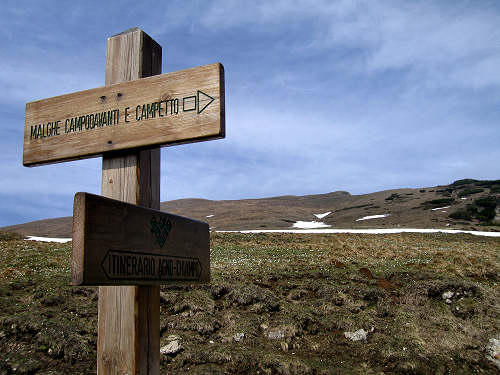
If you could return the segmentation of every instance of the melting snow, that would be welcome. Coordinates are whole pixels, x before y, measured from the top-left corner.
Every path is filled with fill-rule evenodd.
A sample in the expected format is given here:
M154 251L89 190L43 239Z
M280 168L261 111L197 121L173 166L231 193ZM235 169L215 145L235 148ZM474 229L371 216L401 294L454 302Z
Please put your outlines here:
M64 243L72 241L72 239L70 238L56 238L42 237L32 236L28 236L27 240L45 242L53 242Z
M311 221L313 222L298 221L292 225L292 228L309 229L322 228L326 228L331 226L329 225L328 225L323 222Z
M209 215L205 217L207 218L210 218L216 216L212 214L213 215Z
M315 214L313 215L319 219L321 219L327 216L332 212L330 211L328 212L327 212L320 214Z
M392 228L390 229L296 229L274 230L253 230L231 231L220 231L223 232L256 233L290 233L319 234L336 234L340 233L361 234L386 234L409 233L438 233L457 234L462 233L490 237L500 237L500 232L467 231L443 229L421 229L399 228Z
M376 215L366 216L358 219L355 221L362 221L367 220L380 218L384 218L390 216L390 214L382 214L380 215Z
M430 210L435 211L446 209L452 207L450 206L445 206L447 207L444 207L434 208Z

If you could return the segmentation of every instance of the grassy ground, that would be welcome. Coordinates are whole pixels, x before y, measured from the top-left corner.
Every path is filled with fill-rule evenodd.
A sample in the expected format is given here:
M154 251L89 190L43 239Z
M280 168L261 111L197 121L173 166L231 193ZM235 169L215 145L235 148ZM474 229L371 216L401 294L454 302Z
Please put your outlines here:
M499 370L486 356L488 340L500 334L500 239L465 235L426 234L364 235L226 234L212 234L211 255L212 279L210 285L185 287L163 286L161 293L161 346L176 340L183 348L178 354L162 355L162 373L183 374L497 374ZM5 237L0 243L0 374L95 374L96 352L97 288L69 287L71 245L38 243ZM355 341L345 336L356 331L367 339Z

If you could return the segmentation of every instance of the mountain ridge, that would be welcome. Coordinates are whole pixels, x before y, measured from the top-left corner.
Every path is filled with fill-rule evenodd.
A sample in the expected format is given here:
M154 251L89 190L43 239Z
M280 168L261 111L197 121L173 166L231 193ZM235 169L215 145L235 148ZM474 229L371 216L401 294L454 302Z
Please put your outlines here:
M288 229L298 222L327 226L340 229L393 228L435 228L500 231L500 180L486 180L462 179L449 184L426 188L410 188L390 189L368 194L352 195L344 190L320 194L311 194L302 196L286 195L264 198L255 198L235 200L211 200L200 198L185 198L162 202L160 206L162 211L207 222L212 230L252 230ZM0 228L3 231L11 231L26 235L54 237L71 237L72 216L63 218L46 219Z

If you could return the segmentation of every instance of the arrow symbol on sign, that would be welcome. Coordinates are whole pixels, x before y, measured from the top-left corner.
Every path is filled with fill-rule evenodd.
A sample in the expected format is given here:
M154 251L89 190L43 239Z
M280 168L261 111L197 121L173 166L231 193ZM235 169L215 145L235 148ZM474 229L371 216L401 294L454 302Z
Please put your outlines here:
M198 109L197 113L199 114L206 108L214 101L214 98L210 96L199 90L197 92L197 99ZM202 108L201 104L201 100L205 101L210 100L205 104L204 104Z

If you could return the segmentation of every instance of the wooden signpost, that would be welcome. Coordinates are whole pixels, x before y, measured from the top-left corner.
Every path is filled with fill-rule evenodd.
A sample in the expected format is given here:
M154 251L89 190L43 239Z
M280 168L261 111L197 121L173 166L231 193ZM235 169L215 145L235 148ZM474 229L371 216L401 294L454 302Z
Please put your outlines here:
M159 374L159 347L160 331L159 284L178 282L206 282L210 279L209 229L207 224L160 212L160 146L225 138L224 69L220 63L161 75L161 46L141 30L134 28L107 39L106 86L94 89L27 103L24 134L23 165L33 166L98 156L102 156L102 197L86 193L76 193L74 208L72 280L75 285L99 285L97 368L98 374Z

